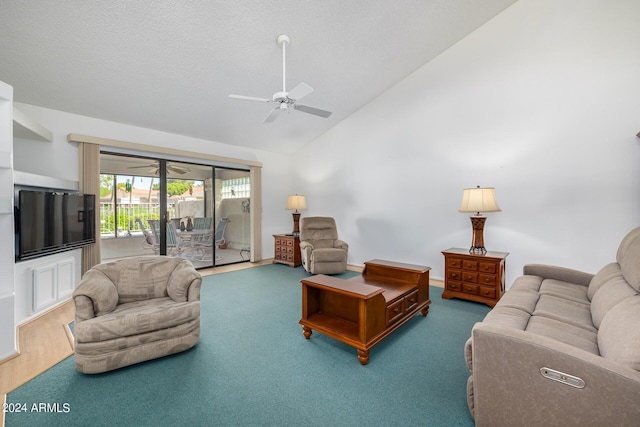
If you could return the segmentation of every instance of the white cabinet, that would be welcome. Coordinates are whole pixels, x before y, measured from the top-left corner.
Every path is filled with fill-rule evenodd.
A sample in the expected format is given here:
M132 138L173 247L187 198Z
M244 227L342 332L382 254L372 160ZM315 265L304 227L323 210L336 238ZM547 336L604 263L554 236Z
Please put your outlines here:
M75 286L75 258L67 258L56 262L37 266L32 269L33 291L33 297L32 314L36 313L54 304L60 300L71 295Z

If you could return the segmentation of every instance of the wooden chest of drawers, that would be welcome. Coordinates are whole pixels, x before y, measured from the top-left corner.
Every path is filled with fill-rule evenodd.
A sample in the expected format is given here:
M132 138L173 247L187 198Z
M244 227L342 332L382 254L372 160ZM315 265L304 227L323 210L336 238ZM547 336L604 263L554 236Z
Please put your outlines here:
M442 297L446 299L457 298L484 303L493 307L501 297L505 290L505 264L508 253L502 252L487 252L483 254L470 254L467 249L451 248L442 252L445 259L445 268L444 289Z
M292 267L296 267L302 264L301 260L300 241L298 236L281 234L279 235L273 235L274 239L274 259L273 263L279 263L286 264Z

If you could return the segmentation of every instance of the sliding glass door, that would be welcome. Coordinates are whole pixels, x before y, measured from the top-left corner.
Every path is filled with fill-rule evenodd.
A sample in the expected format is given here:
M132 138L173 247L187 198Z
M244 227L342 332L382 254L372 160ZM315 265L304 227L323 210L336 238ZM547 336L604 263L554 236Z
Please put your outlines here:
M249 171L215 167L215 207L216 229L215 238L216 242L215 255L215 265L220 265L246 261L250 260L251 250L250 209L251 187Z
M108 153L101 153L101 248L103 261L137 255L152 254L182 257L192 262L197 269L250 260L251 239L249 221L250 184L248 171L163 159Z

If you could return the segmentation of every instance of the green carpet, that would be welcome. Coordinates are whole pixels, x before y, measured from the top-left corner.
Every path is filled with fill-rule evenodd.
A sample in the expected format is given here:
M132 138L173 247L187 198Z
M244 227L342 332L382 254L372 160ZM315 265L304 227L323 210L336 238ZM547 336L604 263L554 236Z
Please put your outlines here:
M442 300L440 288L430 288L432 304L428 316L416 315L405 325L372 349L368 366L359 365L355 349L315 332L309 341L305 340L298 322L301 314L301 287L299 280L307 275L303 269L274 264L206 277L202 287L201 340L192 350L99 375L85 375L77 372L70 357L6 396L7 404L26 408L26 412L6 413L6 426L165 426L170 425L339 426L362 425L470 426L474 424L466 407L466 382L468 375L463 356L463 347L474 323L481 320L489 310L487 306L459 300ZM340 277L352 277L355 273L347 272Z

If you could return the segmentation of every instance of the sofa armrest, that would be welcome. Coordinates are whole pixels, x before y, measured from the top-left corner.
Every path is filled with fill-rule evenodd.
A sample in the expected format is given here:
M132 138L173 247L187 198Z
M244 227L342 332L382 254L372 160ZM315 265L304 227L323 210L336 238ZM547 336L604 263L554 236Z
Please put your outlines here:
M83 295L78 295L73 297L75 310L75 323L77 324L80 322L96 317L94 309L92 300L88 297Z
M113 311L117 305L119 297L116 286L104 273L94 269L90 269L85 274L73 293L73 297L76 308L76 315L78 320L82 320L103 315Z
M348 244L345 242L341 240L338 239L334 241L334 248L338 248L346 250L348 250Z
M172 271L167 283L167 293L175 302L182 302L200 300L200 292L202 280L202 276L197 271L190 262L184 260L177 264L173 271Z
M569 422L574 425L615 426L637 425L640 414L640 372L602 357L549 338L519 330L494 324L480 323L473 327L473 371L472 390L475 420L477 427L503 425L521 425L524 419L528 425L565 425ZM577 388L558 381L551 380L542 375L541 368L553 369L582 379L585 384L584 388Z
M528 264L523 267L523 275L533 275L542 277L546 279L553 279L568 282L585 286L588 286L593 276L593 274L563 267L539 264Z
M309 259L314 248L313 244L307 241L302 241L301 243L300 241L300 246L301 254L302 258L307 260Z
M300 241L300 247L301 251L309 250L313 250L314 247L313 246L310 242L306 241L302 241L301 243Z

